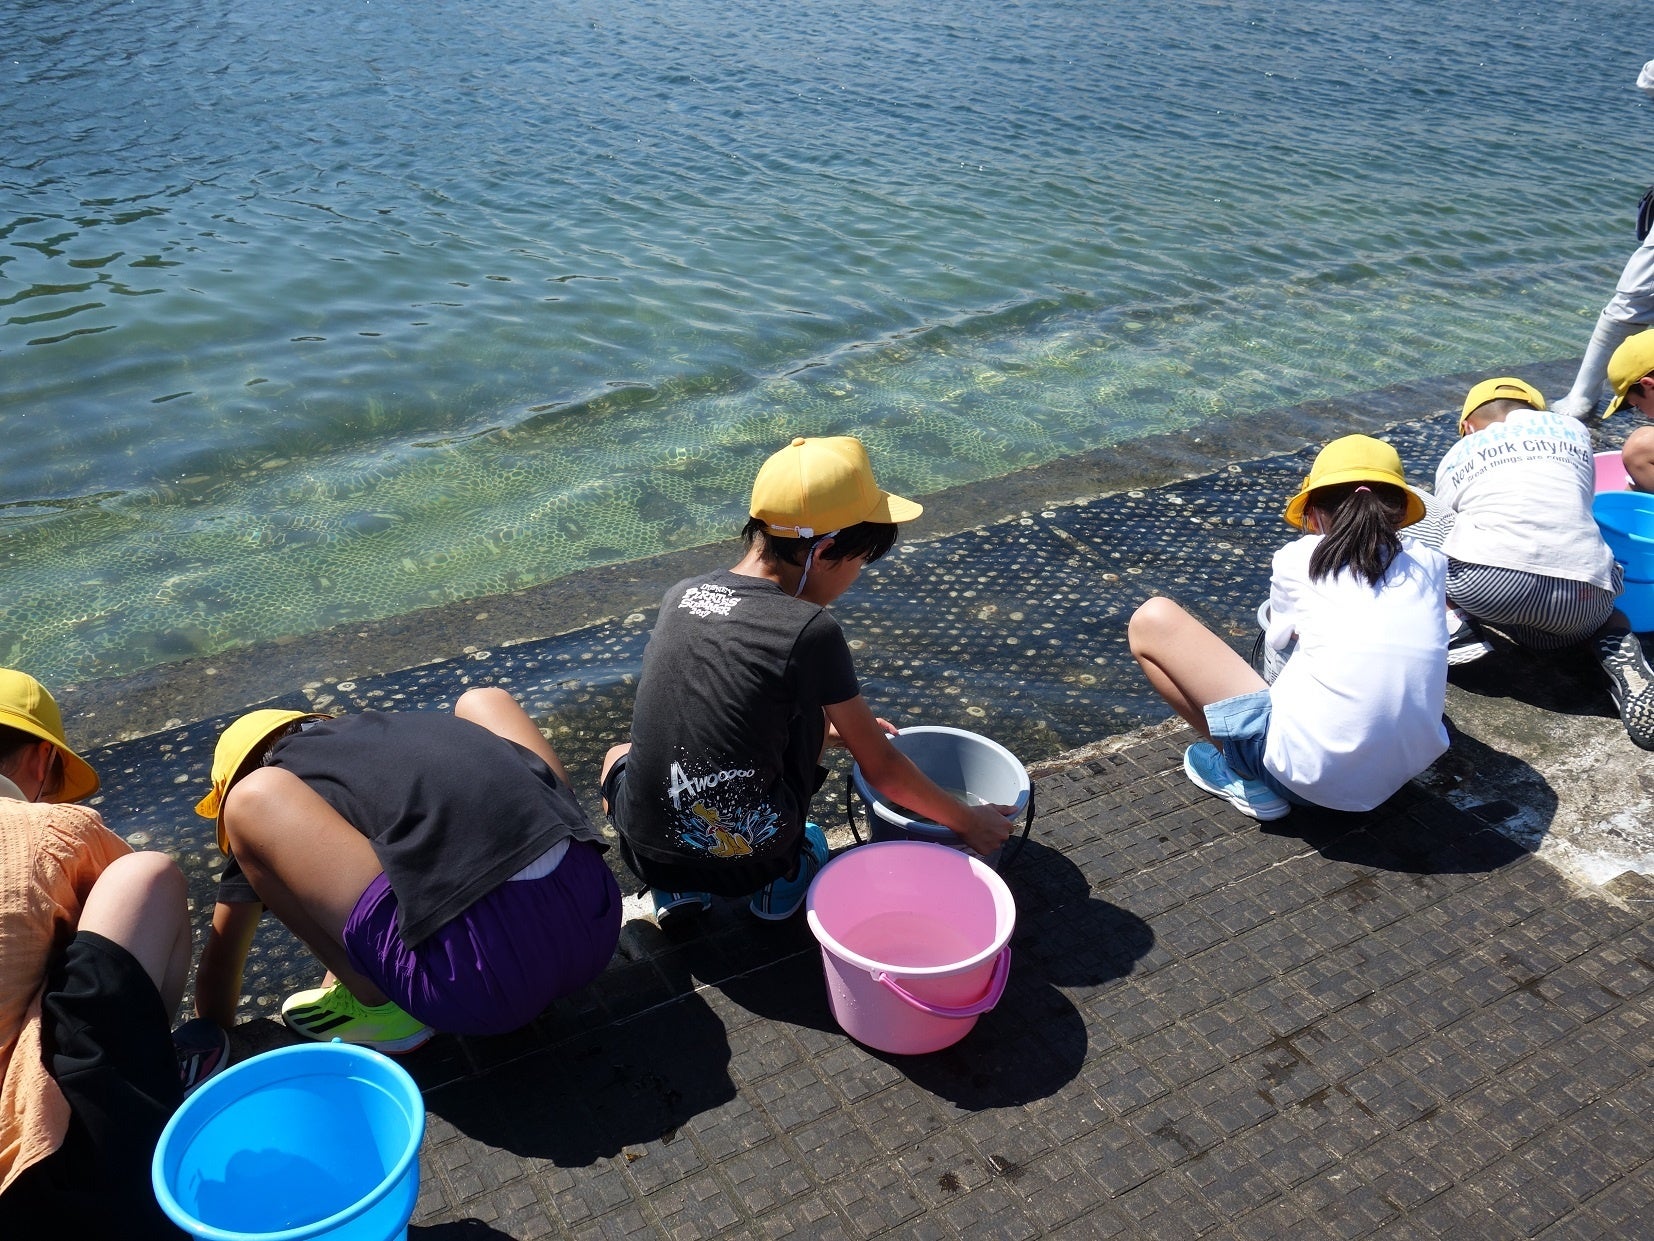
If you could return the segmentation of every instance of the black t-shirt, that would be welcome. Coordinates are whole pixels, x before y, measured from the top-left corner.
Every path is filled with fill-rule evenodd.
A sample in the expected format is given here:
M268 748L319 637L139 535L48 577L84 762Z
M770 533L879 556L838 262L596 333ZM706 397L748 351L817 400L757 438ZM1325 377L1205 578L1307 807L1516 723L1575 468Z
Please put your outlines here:
M372 711L315 723L275 744L266 762L294 773L369 840L398 901L398 926L405 944L415 945L562 840L569 837L607 848L570 790L536 754L476 724L444 712L423 711L389 714ZM230 903L257 899L233 857L220 881L219 900Z
M859 693L848 645L827 609L789 596L768 580L721 571L680 583L667 593L644 658L632 724L632 746L612 810L628 864L651 886L743 896L787 871L798 851L824 734L823 708L855 697Z

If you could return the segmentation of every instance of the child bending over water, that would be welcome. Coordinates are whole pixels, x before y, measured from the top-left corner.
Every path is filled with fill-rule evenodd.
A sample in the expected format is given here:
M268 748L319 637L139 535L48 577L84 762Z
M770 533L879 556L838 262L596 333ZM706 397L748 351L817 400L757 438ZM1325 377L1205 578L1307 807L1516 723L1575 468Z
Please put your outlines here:
M1168 598L1151 598L1134 613L1127 630L1132 651L1156 690L1182 718L1208 739L1188 748L1183 767L1193 783L1259 820L1279 819L1296 803L1356 812L1376 807L1432 763L1449 745L1442 718L1447 662L1444 556L1397 533L1424 515L1423 501L1406 487L1398 453L1384 441L1353 434L1323 448L1303 486L1285 508L1286 521L1307 532L1273 556L1268 644L1276 650L1298 643L1273 685L1269 686L1237 652Z

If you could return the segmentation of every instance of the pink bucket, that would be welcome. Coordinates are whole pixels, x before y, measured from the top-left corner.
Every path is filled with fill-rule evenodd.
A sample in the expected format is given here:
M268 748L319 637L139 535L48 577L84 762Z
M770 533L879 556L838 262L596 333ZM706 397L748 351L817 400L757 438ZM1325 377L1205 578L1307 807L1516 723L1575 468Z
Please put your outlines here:
M814 880L807 896L807 921L821 948L833 1014L844 1031L863 1045L894 1054L918 1054L939 1050L960 1041L1003 995L1010 964L1009 940L1015 924L1015 904L1009 889L999 875L979 859L940 844L892 840L855 847L831 861Z
M1607 452L1599 452L1594 455L1594 492L1599 493L1611 491L1623 491L1629 489L1631 484L1623 463L1622 453L1618 450Z

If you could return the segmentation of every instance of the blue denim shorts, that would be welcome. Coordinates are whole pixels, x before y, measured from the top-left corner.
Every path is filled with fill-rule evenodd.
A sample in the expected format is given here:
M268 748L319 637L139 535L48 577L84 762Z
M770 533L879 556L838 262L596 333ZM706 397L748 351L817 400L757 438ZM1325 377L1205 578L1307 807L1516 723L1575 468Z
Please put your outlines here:
M1284 785L1264 767L1264 754L1272 707L1270 690L1264 689L1226 699L1207 705L1204 712L1212 739L1218 744L1229 767L1244 779L1260 782L1292 804L1306 806L1314 804Z

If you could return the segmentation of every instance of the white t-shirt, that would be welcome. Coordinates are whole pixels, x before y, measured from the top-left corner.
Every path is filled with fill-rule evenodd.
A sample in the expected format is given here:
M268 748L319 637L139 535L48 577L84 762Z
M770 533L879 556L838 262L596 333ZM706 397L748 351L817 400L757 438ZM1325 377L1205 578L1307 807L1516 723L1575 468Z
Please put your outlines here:
M1436 473L1436 497L1458 515L1441 549L1452 559L1587 583L1613 591L1613 558L1592 515L1594 464L1590 434L1573 418L1538 410L1515 410L1502 421L1462 437L1444 456Z
M1408 538L1377 588L1347 572L1311 582L1308 561L1321 536L1307 535L1282 548L1273 558L1268 643L1280 650L1296 635L1299 646L1271 688L1271 714L1264 755L1265 768L1286 786L1318 806L1361 812L1379 805L1446 751L1449 741L1442 719L1446 680L1445 556Z

